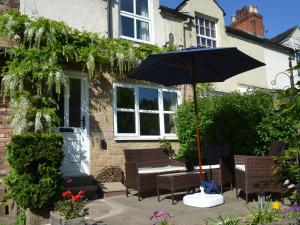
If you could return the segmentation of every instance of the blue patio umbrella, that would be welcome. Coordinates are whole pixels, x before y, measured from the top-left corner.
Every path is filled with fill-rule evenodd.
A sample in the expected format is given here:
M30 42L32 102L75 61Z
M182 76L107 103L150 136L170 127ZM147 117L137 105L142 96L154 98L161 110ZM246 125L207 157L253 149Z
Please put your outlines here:
M196 119L196 132L198 156L199 164L200 180L202 180L202 169L200 141L200 135L198 123L198 115L196 85L197 83L218 82L222 82L229 78L241 73L251 70L258 67L264 66L265 64L251 57L235 48L199 48L197 49L191 49L151 55L141 63L141 65L129 74L128 77L138 80L142 80L152 82L166 86L172 86L186 84L191 84L193 88L194 107Z

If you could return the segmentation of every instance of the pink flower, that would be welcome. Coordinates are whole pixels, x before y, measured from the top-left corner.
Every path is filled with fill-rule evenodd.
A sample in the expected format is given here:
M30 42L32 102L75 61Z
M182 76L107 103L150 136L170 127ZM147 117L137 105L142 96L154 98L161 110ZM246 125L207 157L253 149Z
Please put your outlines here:
M291 185L287 186L288 189L292 189L296 187L296 185L294 184L289 184Z
M72 179L71 178L67 178L66 177L65 182L68 184L72 183Z

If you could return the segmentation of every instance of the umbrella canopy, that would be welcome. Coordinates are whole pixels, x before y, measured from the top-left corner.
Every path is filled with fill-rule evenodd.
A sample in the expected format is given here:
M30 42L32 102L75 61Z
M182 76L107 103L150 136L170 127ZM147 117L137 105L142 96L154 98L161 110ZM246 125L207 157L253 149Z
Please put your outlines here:
M200 178L202 181L202 167L200 147L200 134L198 126L198 113L196 97L196 83L221 82L231 77L246 71L259 67L264 66L265 64L251 57L235 48L224 48L202 49L193 49L177 51L166 53L151 55L136 69L127 76L137 80L142 80L152 82L166 86L171 86L185 84L192 84L194 93L194 103L196 119L196 133L198 154Z
M262 63L240 51L236 48L215 48L213 49L195 49L176 51L166 53L151 55L135 70L129 74L129 77L135 79L148 81L167 86L186 84L213 82L221 82L233 76L252 69L265 65L266 64ZM192 72L195 72L195 80L194 80Z

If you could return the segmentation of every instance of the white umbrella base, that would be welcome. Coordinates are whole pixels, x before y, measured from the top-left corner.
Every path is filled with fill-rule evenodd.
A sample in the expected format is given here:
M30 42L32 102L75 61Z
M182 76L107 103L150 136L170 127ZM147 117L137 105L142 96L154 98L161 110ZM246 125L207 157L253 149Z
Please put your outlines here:
M223 195L219 194L206 194L205 195L204 190L202 190L201 193L197 193L189 195L184 196L183 198L183 202L185 205L202 208L208 208L220 205L224 203L224 199Z

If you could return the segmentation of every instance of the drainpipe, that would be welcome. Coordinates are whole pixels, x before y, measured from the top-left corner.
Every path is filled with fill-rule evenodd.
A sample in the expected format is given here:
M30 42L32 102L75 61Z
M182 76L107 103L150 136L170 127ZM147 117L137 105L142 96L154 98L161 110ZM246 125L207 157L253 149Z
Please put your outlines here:
M113 38L112 23L112 7L111 0L107 0L107 31L108 37L109 39Z

